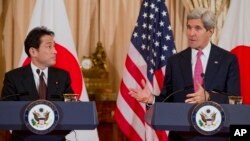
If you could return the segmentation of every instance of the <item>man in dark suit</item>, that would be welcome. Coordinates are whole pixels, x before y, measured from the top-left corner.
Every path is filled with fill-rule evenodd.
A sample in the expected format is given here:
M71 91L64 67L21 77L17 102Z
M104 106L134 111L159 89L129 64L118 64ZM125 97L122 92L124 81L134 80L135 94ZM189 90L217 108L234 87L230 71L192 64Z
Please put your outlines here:
M28 65L23 67L18 68L7 73L6 73L4 82L4 86L2 92L2 98L7 97L3 100L20 101L31 101L40 99L34 77L37 74L33 74L31 64ZM63 99L63 94L66 93L73 93L73 92L70 85L71 84L69 74L65 71L57 68L51 67L48 68L47 89L47 94L45 99L49 100L58 101L64 100ZM11 96L15 94L21 94L17 96Z
M211 44L210 56L209 57L205 74L199 74L204 76L204 80L203 85L207 91L218 90L230 94L239 95L240 91L239 72L237 59L235 56L228 52L213 44ZM169 58L166 75L165 84L160 96L156 97L156 101L162 101L168 94L184 88L189 86L193 84L192 65L190 61L192 57L192 48L188 48L183 51ZM206 100L204 98L204 89L200 84L200 88L195 94L194 88L192 87L178 94L174 95L167 100L170 102L177 102L196 103L200 103L209 99L216 102L221 103L228 103L228 99L227 96L214 93L207 93ZM187 94L191 92L193 94ZM201 94L201 96L197 95Z
M166 69L163 91L162 89L160 96L154 96L149 89L144 80L141 81L143 88L131 89L130 90L129 94L136 99L141 102L152 104L156 101L157 102L161 102L168 96L172 93L181 89L186 89L168 98L167 101L172 102L183 102L187 103L196 104L209 100L215 101L219 103L228 103L228 99L227 96L211 93L207 91L216 89L221 91L235 95L240 95L240 91L239 68L237 59L234 55L223 49L211 43L210 39L213 33L216 24L215 15L210 11L206 9L201 8L197 8L190 12L187 18L187 30L188 44L189 48L186 49L169 58ZM169 140L184 140L187 139L177 135L172 136L170 135ZM190 86L191 84L191 88L184 88Z
M69 74L64 70L52 67L56 62L56 56L57 52L54 45L54 32L50 31L44 27L37 27L30 31L25 40L25 51L28 56L31 60L31 63L29 65L12 70L6 73L5 76L4 83L2 91L2 97L6 100L23 100L30 101L39 99L56 100L63 100L62 93L73 93L73 90L71 88L71 82ZM44 98L39 98L39 79L42 72L44 74L43 78L47 87L46 94ZM21 94L18 96L13 96L16 94Z
M56 62L56 56L57 52L54 45L54 32L50 31L45 27L37 27L30 31L26 38L24 43L25 47L25 51L28 56L31 60L31 63L29 65L15 69L10 71L5 74L4 83L2 91L2 100L19 101L31 101L40 99L53 100L59 101L63 100L63 93L73 93L71 86L71 82L69 74L64 70L52 67ZM27 132L13 131L12 140L23 140L26 136L32 134Z

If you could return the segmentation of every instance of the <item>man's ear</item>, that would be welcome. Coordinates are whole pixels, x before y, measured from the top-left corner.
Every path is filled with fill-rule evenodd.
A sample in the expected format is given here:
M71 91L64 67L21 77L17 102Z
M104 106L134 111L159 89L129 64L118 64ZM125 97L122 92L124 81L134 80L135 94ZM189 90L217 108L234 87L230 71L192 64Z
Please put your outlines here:
M29 49L29 52L30 56L36 56L37 52L37 49L36 49L32 47Z
M209 31L211 34L211 36L214 32L214 29L210 29Z

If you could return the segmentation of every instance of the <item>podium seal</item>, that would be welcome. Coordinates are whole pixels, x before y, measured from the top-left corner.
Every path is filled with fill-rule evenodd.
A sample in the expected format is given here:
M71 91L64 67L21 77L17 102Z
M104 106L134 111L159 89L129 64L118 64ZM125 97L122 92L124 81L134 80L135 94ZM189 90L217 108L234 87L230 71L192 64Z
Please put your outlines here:
M200 133L204 135L213 135L219 132L220 130L223 126L225 122L225 113L222 107L218 104L214 102L210 101L209 101L207 102L206 102L199 104L196 106L194 108L191 115L191 120L192 124L196 130Z
M24 113L24 122L27 128L32 132L36 134L40 134L41 135L46 134L50 132L57 126L59 119L59 113L57 107L51 102L44 100L39 100L32 102L25 108Z

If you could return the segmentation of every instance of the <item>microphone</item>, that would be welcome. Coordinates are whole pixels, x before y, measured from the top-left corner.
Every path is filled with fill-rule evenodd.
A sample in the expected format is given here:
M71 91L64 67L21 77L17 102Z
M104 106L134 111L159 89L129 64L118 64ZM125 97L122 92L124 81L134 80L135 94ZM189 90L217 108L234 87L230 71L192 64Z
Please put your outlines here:
M230 96L240 96L236 93L228 92L223 91L219 89L213 88L215 89L211 89L213 90L208 91L210 95L211 98L211 95L213 99L210 100L215 101L218 103L223 103L227 104L232 102L230 99L231 99ZM238 102L242 103L241 102L237 100L235 101L233 100L233 103L238 103Z
M206 91L205 78L205 74L203 73L201 73L201 76L203 80L203 86L204 92L205 100L206 102Z
M17 97L18 101L19 100L21 99L18 97L22 96L26 96L30 94L27 92L21 92L23 93L9 95L5 96L0 99L1 101L8 100L8 98Z
M172 96L183 91L189 90L189 89L193 88L193 84L186 86L183 88L175 91L170 94L162 101L160 102L165 102L166 101Z
M58 81L55 82L56 88L56 94L58 94L59 86L58 87L59 83Z
M218 89L214 89L210 91L208 91L213 93L216 94L220 94L228 97L229 96L235 96L235 94L230 93L222 91Z
M40 73L40 69L37 69L36 71L39 77Z

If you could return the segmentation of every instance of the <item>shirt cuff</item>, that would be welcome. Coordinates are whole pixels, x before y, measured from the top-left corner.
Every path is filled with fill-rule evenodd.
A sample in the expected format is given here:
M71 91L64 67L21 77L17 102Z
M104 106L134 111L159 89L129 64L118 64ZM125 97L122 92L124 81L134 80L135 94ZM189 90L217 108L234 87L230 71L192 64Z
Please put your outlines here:
M149 107L155 103L155 95L151 94L153 95L153 99L152 103L145 103L147 104L145 105Z

